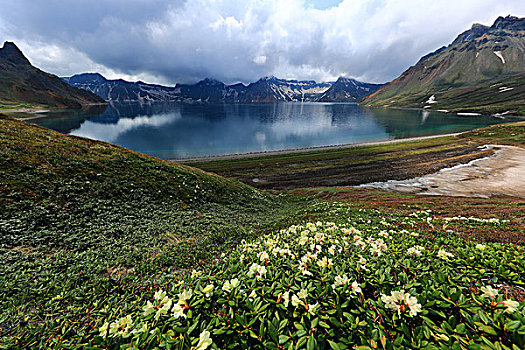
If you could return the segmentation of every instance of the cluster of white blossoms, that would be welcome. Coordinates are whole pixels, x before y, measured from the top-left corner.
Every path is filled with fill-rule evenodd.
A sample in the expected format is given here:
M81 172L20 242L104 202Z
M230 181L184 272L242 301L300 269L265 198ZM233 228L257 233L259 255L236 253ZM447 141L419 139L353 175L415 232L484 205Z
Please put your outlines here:
M392 291L390 296L383 294L381 295L381 299L387 308L389 308L398 312L398 315L400 315L408 310L410 316L416 316L421 310L421 304L419 304L416 298L407 293L402 289L399 291Z
M492 300L492 305L496 305L500 304L505 306L506 308L504 312L509 313L514 313L517 309L519 305L519 302L508 299L504 301L500 302L495 302L495 299L499 293L500 292L496 289L495 289L490 286L485 286L481 287L482 297L489 298Z
M486 245L481 244L477 244L476 247L476 249L484 251L482 250L485 250L486 246Z
M426 249L425 248L420 246L415 245L417 246L412 247L407 250L407 254L411 256L421 256L422 254L422 250Z
M319 309L319 303L311 304L310 305L307 301L308 293L308 289L302 289L296 294L292 295L291 302L293 307L298 308L296 307L303 306L309 314L314 315ZM283 294L283 298L285 301L285 306L289 306L288 305L289 292L287 292L285 298Z
M265 266L259 265L256 263L252 263L252 264L250 267L247 275L250 277L256 276L257 279L261 279L264 278L267 272L267 270Z
M336 274L334 284L333 282L332 287L334 290L339 287L349 285L350 280L346 274L342 275L337 275ZM362 291L357 281L353 281L350 287L351 291L355 294L363 292ZM350 290L346 290L347 294Z
M507 220L501 220L497 218L492 218L488 219L472 217L454 216L456 217L447 217L443 218L446 222L455 221L472 221L482 223L492 223L494 224L507 223L511 221Z
M232 289L234 289L238 287L240 283L238 279L236 278L234 278L230 280L226 280L222 288L222 290L228 293L230 293Z
M448 260L448 258L453 258L454 256L453 254L446 251L442 249L440 249L437 254L437 258L438 257L444 260Z

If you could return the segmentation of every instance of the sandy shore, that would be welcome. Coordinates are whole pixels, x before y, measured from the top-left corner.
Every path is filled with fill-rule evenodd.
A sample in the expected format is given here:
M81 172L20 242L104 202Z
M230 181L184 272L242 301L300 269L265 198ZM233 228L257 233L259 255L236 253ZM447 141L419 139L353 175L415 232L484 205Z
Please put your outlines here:
M525 148L499 145L486 145L487 149L495 149L495 154L489 157L474 160L468 163L450 168L443 169L436 173L408 180L380 182L365 184L357 187L368 188L374 188L404 193L456 196L479 197L487 198L492 196L501 195L525 198Z
M271 151L256 152L243 154L239 154L216 156L211 156L191 158L173 159L169 159L169 161L189 163L194 162L237 159L286 154L290 154L308 152L315 152L327 150L350 148L364 146L371 146L391 144L406 142L423 140L442 137L455 136L462 134L460 133L452 133L450 134L443 134L399 139L380 141L359 143L314 147L306 148Z

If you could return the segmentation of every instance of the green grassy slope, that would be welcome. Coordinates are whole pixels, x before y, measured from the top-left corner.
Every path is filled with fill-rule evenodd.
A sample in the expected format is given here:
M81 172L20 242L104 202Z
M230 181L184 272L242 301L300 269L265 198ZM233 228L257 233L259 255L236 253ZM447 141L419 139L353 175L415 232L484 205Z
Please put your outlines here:
M347 203L331 203L308 196L273 195L203 171L156 159L109 144L61 134L6 117L0 117L0 310L0 349L206 349L241 348L329 349L378 348L450 348L459 341L465 348L511 348L525 347L524 276L523 220L516 220L512 214L520 215L523 202L508 199L492 201L477 198L468 202L477 210L467 213L488 219L494 216L507 221L449 217L466 214L460 202L441 213L422 210L432 207L427 197L404 199L396 208L372 203L389 195L375 191L356 190L358 201L348 201L351 189L332 189L336 201L338 192ZM380 296L404 289L422 306L418 314L410 316L406 308L397 313ZM169 300L178 306L181 292L188 298L181 315L175 316L176 309L165 310ZM363 291L353 293L349 283L337 284L337 276L347 275ZM500 290L494 301L482 293L486 285ZM505 135L505 126L492 132L476 131L490 138ZM298 260L312 254L306 265L312 276L302 273ZM518 301L515 312L507 313L504 300ZM253 275L253 263L267 267L266 274ZM320 220L326 222L285 230L292 225ZM355 245L355 235L362 236L366 250ZM437 255L442 248L454 256L442 259ZM416 247L422 255L407 255L407 249ZM296 307L293 296L307 293ZM373 253L373 245L380 245L382 254ZM154 300L164 289L167 299ZM239 285L227 288L232 279L238 279ZM488 242L481 248L477 247L477 239ZM291 304L283 305L286 291ZM213 343L204 342L208 331Z
M438 87L434 86L416 91L402 91L390 90L376 96L372 96L363 103L367 105L372 105L382 107L405 107L422 108L429 105L432 110L444 109L453 112L472 112L485 114L508 113L515 115L525 115L525 73L488 80L480 84L462 87L458 87L451 89L447 86ZM424 103L434 94L436 102L430 105ZM508 88L512 90L502 91L502 88Z
M181 269L199 267L229 245L251 235L250 231L281 216L288 206L282 201L240 183L194 169L159 160L105 143L69 136L2 116L0 120L0 283L0 339L14 335L21 347L33 347L38 340L49 347L48 339L38 339L44 334L49 338L59 324L69 327L65 332L68 338L94 320L90 312L94 302L140 292L153 283L159 269ZM67 309L50 300L56 294L67 301ZM84 315L72 323L72 313Z

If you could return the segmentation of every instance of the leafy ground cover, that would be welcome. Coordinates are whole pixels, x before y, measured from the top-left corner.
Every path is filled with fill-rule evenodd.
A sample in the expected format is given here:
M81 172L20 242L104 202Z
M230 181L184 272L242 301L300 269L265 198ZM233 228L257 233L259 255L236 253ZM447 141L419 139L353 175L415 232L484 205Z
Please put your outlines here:
M524 248L501 244L466 242L449 231L423 232L413 228L423 223L440 227L451 219L436 218L428 211L421 211L393 220L374 210L355 210L343 205L320 205L317 210L334 218L336 222L318 222L295 226L265 235L254 241L244 241L229 254L223 254L205 268L182 274L164 282L155 293L127 306L102 305L100 326L93 340L102 345L115 346L125 344L139 348L152 348L158 345L168 348L271 348L275 349L318 348L346 349L397 348L523 348L525 344L525 320L521 304L514 296L523 297L514 290L523 288ZM499 220L471 220L480 225L506 225Z
M260 192L248 186L200 170L154 159L110 144L72 137L3 117L0 126L0 348L228 348L400 348L521 348L524 344L523 207L523 201L503 199L458 202L448 208L445 203L415 196L398 197L380 192L327 189L300 190L292 194Z

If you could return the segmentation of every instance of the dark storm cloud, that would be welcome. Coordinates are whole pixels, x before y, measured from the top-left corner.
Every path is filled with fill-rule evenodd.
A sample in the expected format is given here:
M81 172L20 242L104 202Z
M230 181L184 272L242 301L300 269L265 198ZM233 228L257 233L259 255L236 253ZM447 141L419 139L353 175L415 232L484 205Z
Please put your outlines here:
M520 0L447 0L434 2L418 0L346 0L339 3L331 1L329 6L320 6L319 1L235 0L228 1L212 0L167 1L161 0L110 0L102 1L69 0L24 1L0 0L0 39L18 41L33 63L56 74L69 75L83 71L96 70L113 77L138 78L154 82L173 83L179 81L188 82L207 77L214 77L228 82L241 81L252 81L262 76L271 75L290 78L326 80L342 75L355 77L366 81L383 82L394 78L423 55L451 41L474 22L489 24L499 15L525 15L525 3Z

